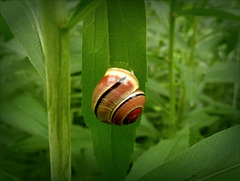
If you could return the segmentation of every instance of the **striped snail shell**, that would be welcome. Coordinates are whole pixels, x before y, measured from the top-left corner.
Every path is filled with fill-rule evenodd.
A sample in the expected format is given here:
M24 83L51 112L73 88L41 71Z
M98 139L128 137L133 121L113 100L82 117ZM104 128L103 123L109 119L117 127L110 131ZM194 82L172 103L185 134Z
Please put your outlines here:
M139 83L136 77L130 72L124 69L116 68L111 68L106 71L104 76L97 85L93 93L92 98L92 107L93 111L98 119L104 122L111 124L115 124L120 125L134 123L141 114L146 102L145 96L143 91L139 89Z

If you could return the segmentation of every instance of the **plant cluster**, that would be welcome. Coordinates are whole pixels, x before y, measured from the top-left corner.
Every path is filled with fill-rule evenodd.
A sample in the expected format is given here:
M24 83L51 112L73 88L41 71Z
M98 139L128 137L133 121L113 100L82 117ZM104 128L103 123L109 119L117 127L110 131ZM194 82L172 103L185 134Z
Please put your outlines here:
M224 1L196 1L114 0L46 1L0 1L0 159L0 180L54 180L203 180L240 180L240 146L239 142L240 132L240 56L239 52L240 48L240 4L238 0ZM139 80L140 88L145 91L146 103L144 114L133 124L120 126L106 124L96 119L91 109L91 98L94 88L109 67L118 67L132 70Z

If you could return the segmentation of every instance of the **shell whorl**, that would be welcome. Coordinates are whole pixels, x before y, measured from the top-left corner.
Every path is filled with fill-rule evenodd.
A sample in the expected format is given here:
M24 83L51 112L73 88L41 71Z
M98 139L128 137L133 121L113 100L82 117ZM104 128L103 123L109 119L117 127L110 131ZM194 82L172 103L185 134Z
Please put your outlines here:
M145 97L144 92L139 89L139 84L137 78L130 72L126 70L118 68L111 68L107 70L104 76L97 85L94 91L92 98L92 108L97 118L102 121L112 124L117 124L121 125L124 124L128 124L136 121L143 109L145 104Z

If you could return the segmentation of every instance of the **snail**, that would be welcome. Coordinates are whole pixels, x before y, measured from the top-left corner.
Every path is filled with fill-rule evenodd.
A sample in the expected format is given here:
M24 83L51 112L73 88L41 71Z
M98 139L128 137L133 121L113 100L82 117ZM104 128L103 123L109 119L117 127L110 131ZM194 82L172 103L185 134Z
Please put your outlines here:
M118 68L109 68L106 72L103 78L99 82L95 88L92 97L92 109L98 119L104 122L111 124L121 125L128 124L135 122L141 114L146 102L145 96L143 91L139 89L139 83L137 79L134 74L124 69Z

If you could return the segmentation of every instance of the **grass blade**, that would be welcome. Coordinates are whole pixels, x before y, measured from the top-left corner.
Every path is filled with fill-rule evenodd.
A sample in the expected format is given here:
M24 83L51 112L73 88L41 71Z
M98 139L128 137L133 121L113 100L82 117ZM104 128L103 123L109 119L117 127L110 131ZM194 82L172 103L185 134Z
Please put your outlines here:
M239 125L220 132L198 143L167 162L164 164L160 165L138 180L153 180L151 181L160 180L165 180L166 178L169 180L217 180L220 178L227 178L230 180L239 180L240 162L240 158L239 154L240 150L239 138L240 134L240 127Z
M162 140L156 145L150 148L146 152L142 154L134 164L129 175L128 174L127 180L136 180L144 175L159 165L164 163L182 151L188 148L189 143L189 130L188 126L185 126L184 128L176 133L176 137L170 139Z

